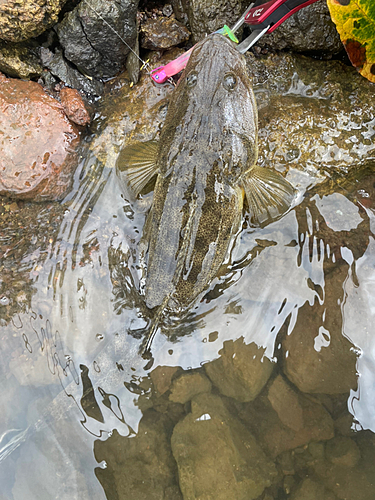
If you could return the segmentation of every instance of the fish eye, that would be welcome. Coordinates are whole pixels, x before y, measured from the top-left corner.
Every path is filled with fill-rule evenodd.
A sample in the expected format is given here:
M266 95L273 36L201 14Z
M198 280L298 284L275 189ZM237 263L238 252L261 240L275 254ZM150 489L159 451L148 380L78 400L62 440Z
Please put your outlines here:
M226 90L230 91L234 89L237 83L237 79L235 75L233 73L229 73L225 75L223 79L223 85Z
M190 88L195 86L197 82L197 74L196 72L192 72L187 76L186 81L187 86L190 87Z

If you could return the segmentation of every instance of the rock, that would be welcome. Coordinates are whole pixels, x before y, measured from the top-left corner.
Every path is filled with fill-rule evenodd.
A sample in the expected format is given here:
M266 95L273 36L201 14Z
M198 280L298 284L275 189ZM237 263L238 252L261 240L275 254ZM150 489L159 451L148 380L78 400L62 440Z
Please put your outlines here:
M157 366L150 374L151 379L155 390L156 390L157 394L162 395L170 389L172 378L175 374L183 370L179 367L163 366Z
M203 499L227 500L231 498L238 500L251 500L256 498L277 478L277 472L275 466L266 456L253 437L239 420L229 414L220 397L209 394L201 394L193 398L191 405L192 411L181 421L174 428L171 442L173 455L177 463L180 487L184 500Z
M235 24L240 16L243 14L244 8L241 3L234 0L222 0L214 2L207 0L190 0L188 6L188 17L194 43L196 43L202 39L207 35L221 28L225 25L231 26Z
M360 76L354 68L346 66L338 61L320 61L294 54L275 54L259 58L247 52L246 57L249 71L252 75L259 112L259 157L258 164L283 171L292 167L307 172L312 176L319 175L321 179L327 178L335 172L340 173L363 166L374 154L375 148L373 122L375 111L373 84Z
M327 459L330 463L351 468L355 467L360 459L361 455L358 447L354 441L348 437L336 437L326 443L326 453Z
M336 283L343 283L347 275L347 265L342 265L325 276L325 300L321 305L317 299L312 306L307 301L299 310L297 320L292 332L282 340L283 364L283 370L287 377L302 391L308 393L340 394L348 392L357 387L357 378L356 367L357 357L349 340L342 335L342 318L341 307L338 301L342 294L342 290ZM330 248L334 247L330 243Z
M270 385L267 396L263 395L258 397L255 401L246 405L240 415L258 441L271 457L275 457L286 451L305 445L313 441L324 441L334 438L334 425L331 417L321 404L295 391L282 377L278 376Z
M211 391L211 383L207 377L203 374L199 372L194 372L192 373L184 373L179 377L173 380L171 392L169 396L169 400L173 402L184 404L189 401L195 396L199 394Z
M188 40L190 36L189 30L181 23L172 17L171 18L161 17L162 18L155 19L149 18L141 25L141 46L144 48L154 50L163 49L167 49L177 45Z
M0 130L2 131L0 169L1 173L0 184L0 194L16 198L29 199L36 201L62 199L70 188L73 180L73 174L77 164L75 149L79 142L79 133L76 127L69 121L58 102L47 94L38 83L11 79L1 78L0 95Z
M331 492L327 491L325 487L321 484L309 478L307 478L302 481L298 487L291 496L291 500L335 500L337 497Z
M65 87L60 92L60 97L63 108L65 113L70 120L80 126L85 126L89 124L91 120L89 112L80 94L76 89L72 89Z
M94 79L90 79L85 76L76 69L72 67L64 57L61 51L56 51L55 55L50 51L42 47L41 50L41 59L44 66L50 70L51 75L57 78L69 87L82 91L91 96L95 96L97 97L101 95L103 91L103 83ZM43 74L43 77L46 81L46 78ZM54 87L55 82L52 83Z
M282 50L287 49L299 52L319 52L319 56L327 57L338 53L344 49L335 26L331 19L329 11L325 0L321 0L302 9L293 15L278 27L275 31L260 38L255 47L268 48L274 50Z
M245 338L241 337L235 341L231 340L224 342L223 347L219 352L221 356L217 359L204 365L205 370L212 382L220 391L223 395L231 397L241 402L253 401L260 392L268 380L272 372L274 366L269 359L264 356L264 349L260 348L254 343L247 345L243 342Z
M125 66L127 55L130 50L128 46L134 48L136 41L136 15L138 0L121 0L117 2L103 2L99 0L91 0L89 4L81 1L72 11L67 13L62 22L55 27L61 45L64 50L64 56L86 75L98 78L110 78L119 73Z
M105 460L107 469L96 468L96 474L108 498L117 498L121 500L158 500L163 499L178 500L182 498L176 483L177 471L175 462L173 458L169 439L172 431L172 426L168 417L149 409L140 420L138 434L129 438L120 436L115 430L110 438L106 441L96 441L94 445L94 453L98 462Z
M27 79L34 78L41 75L43 69L41 66L38 58L27 45L23 43L15 44L0 42L0 70L10 77L17 77L23 79Z
M281 375L278 375L270 387L268 393L268 398L273 408L284 425L298 432L302 429L304 424L303 413L303 409L298 400L299 395L287 384Z
M0 38L5 41L16 42L23 41L38 36L57 22L59 13L61 9L66 2L66 0L32 0L8 0L0 3Z

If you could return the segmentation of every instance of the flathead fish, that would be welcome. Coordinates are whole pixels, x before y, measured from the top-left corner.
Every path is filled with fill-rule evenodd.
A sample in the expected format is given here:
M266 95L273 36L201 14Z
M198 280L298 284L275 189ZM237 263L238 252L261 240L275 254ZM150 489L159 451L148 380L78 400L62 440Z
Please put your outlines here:
M279 216L289 208L294 196L294 189L279 173L256 166L258 153L257 140L257 112L255 99L244 58L230 41L220 34L213 34L196 45L183 74L171 97L165 121L159 140L128 146L121 153L118 169L126 178L129 187L137 196L155 174L157 176L152 206L145 225L144 237L147 242L146 260L147 268L143 298L148 308L156 311L156 319L168 308L176 311L188 308L207 287L215 277L241 224L244 195L247 199L253 222L260 224Z

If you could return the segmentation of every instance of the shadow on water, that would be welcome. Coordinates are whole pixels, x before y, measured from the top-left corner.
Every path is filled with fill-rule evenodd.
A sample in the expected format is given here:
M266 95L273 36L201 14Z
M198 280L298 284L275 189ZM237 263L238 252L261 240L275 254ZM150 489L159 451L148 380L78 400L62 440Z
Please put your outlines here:
M75 189L62 205L38 206L20 204L18 214L8 215L5 203L0 238L1 262L0 303L1 339L2 413L0 432L0 497L8 500L41 499L178 499L182 498L249 499L334 499L367 500L375 495L374 434L374 283L375 177L372 163L346 176L331 177L307 191L301 202L283 218L261 229L250 228L246 220L223 269L200 300L184 315L168 318L154 339L152 369L139 354L143 331L149 326L139 289L141 274L137 251L146 213L142 203L131 206L123 196L113 173L114 159L109 153L105 162L94 156L95 144L88 144L75 180Z

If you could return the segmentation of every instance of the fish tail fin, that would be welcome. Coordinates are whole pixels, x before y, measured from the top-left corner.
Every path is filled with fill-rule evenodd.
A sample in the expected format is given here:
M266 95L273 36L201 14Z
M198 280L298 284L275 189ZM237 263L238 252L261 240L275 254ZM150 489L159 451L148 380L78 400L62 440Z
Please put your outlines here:
M255 223L260 225L264 225L272 220L277 218L284 214L290 207L295 197L295 190L291 184L279 173L263 167L255 166L242 178L242 183L246 196L250 212Z
M152 347L152 343L157 333L161 323L161 321L165 312L165 308L170 298L170 293L164 299L161 305L157 309L154 317L152 320L151 327L141 345L140 351L143 358L148 359L152 358L151 347Z

